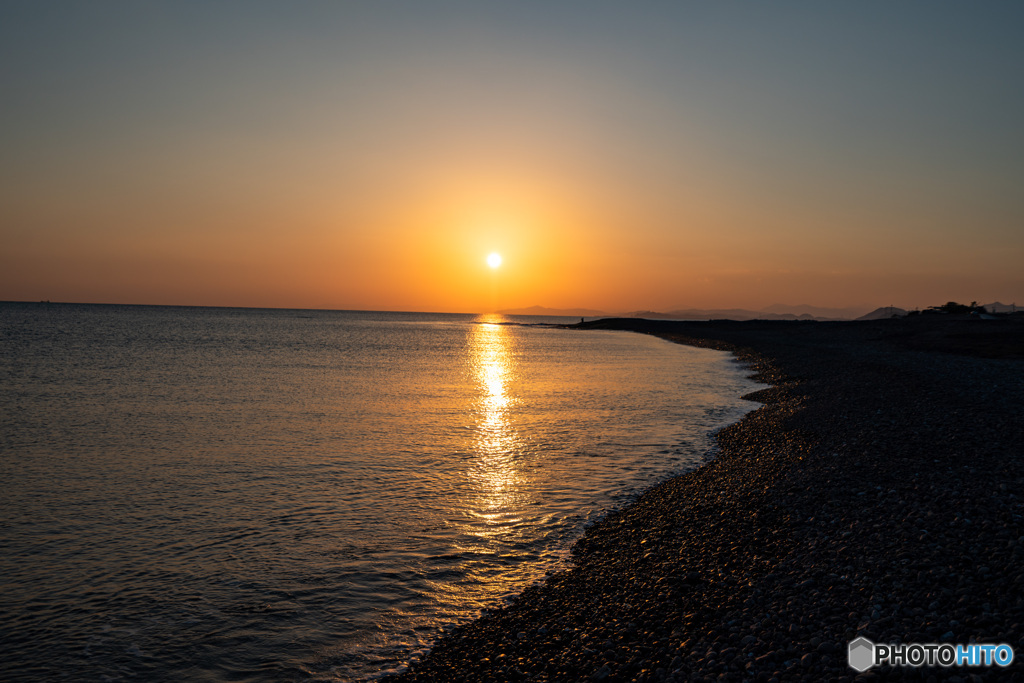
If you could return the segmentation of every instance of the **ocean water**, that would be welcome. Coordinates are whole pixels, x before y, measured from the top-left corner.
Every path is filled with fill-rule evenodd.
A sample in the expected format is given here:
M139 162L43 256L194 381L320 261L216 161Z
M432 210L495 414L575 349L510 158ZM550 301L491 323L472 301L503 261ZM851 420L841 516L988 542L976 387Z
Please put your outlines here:
M562 330L535 324L544 320L461 315L0 303L0 679L7 681L365 681L402 667L444 632L561 566L583 527L657 481L701 462L711 447L710 433L755 407L739 397L756 387L727 355L626 332Z

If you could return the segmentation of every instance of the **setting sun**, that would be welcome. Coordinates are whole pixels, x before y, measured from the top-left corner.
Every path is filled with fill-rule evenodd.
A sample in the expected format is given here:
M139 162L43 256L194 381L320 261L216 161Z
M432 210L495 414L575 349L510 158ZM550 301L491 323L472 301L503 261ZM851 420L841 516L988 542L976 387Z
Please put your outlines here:
M493 269L498 268L502 263L502 256L496 252L492 252L487 258L487 264Z

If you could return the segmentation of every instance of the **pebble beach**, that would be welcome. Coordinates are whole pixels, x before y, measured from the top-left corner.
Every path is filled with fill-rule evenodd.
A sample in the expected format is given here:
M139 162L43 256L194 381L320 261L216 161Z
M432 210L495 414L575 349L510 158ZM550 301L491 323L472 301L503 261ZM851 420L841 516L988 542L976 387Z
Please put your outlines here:
M1012 319L989 321L922 316L916 318L859 322L747 321L684 322L613 319L581 323L574 328L618 329L657 335L676 342L731 351L766 388L750 396L764 405L718 433L716 457L695 470L651 488L635 502L592 525L574 547L571 566L443 637L425 656L390 681L1024 681L1024 410L1024 322ZM1006 643L1019 655L1010 667L875 667L861 674L847 665L847 643L861 635L876 643Z

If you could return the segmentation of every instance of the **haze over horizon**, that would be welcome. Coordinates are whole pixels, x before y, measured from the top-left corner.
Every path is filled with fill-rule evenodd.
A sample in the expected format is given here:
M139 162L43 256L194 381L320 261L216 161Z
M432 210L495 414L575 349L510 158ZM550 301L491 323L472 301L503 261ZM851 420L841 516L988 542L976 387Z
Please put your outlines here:
M837 308L924 307L953 302L1024 302L1024 89L1024 41L1019 40L1024 5L1005 3L902 2L737 4L567 2L285 3L221 2L4 3L0 8L0 81L6 98L0 116L0 300L471 312L540 306L615 311L743 308L757 310L778 303Z

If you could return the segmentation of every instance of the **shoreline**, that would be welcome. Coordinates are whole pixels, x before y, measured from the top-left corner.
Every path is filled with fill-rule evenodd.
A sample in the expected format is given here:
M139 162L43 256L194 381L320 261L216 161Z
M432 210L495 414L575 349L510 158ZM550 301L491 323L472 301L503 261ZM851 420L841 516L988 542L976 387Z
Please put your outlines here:
M661 336L676 342L731 351L770 386L748 396L764 404L717 434L718 456L694 470L653 487L628 506L592 525L572 549L572 565L502 606L442 637L427 655L390 681L483 680L870 680L888 678L971 680L972 675L1024 681L1024 669L1018 662L999 672L976 668L873 669L859 675L846 665L846 643L861 635L875 642L1007 643L1020 652L1024 631L1024 428L1018 416L1024 401L1024 327L1016 321L895 320L864 323L741 322L683 322L610 319L571 326L577 329L621 329Z

